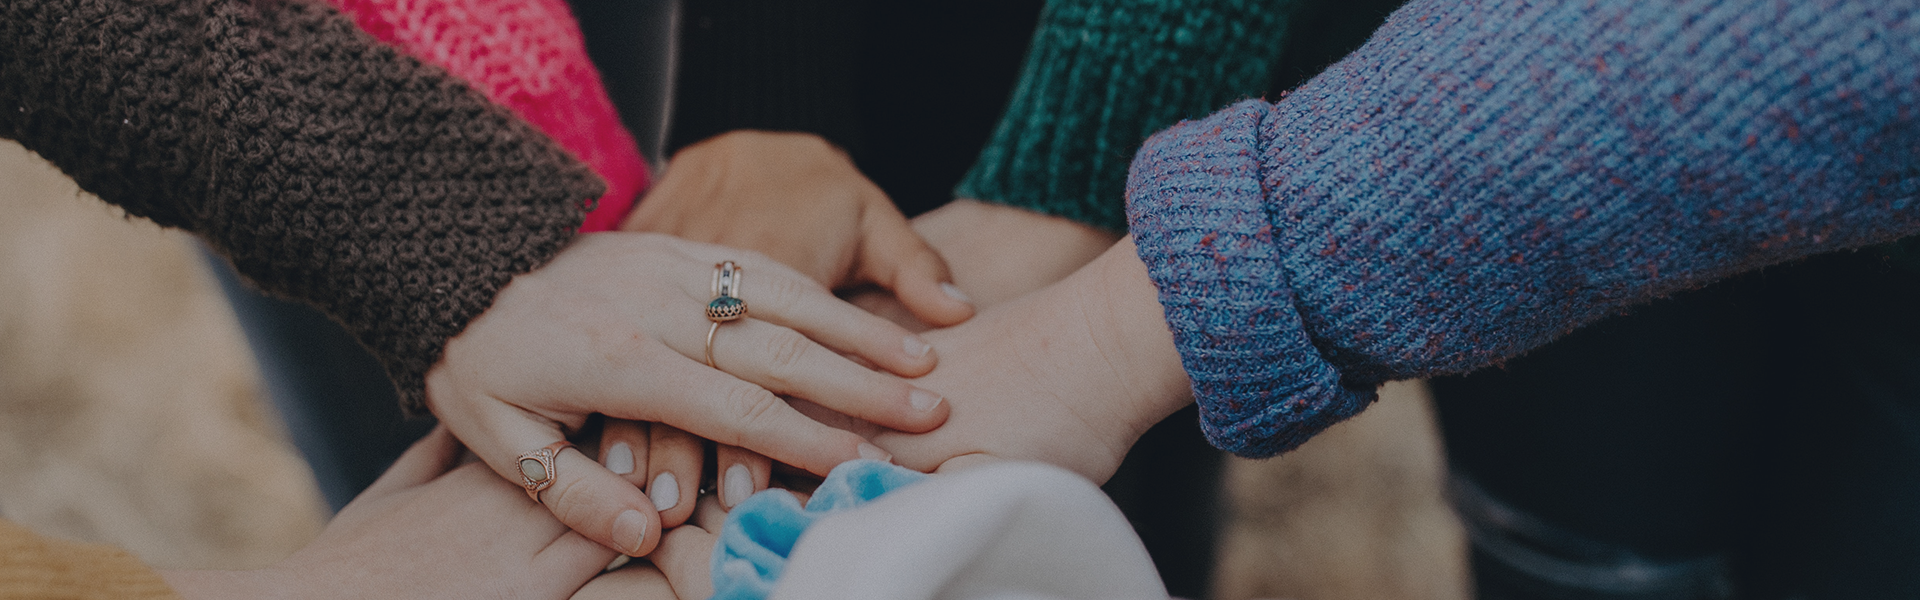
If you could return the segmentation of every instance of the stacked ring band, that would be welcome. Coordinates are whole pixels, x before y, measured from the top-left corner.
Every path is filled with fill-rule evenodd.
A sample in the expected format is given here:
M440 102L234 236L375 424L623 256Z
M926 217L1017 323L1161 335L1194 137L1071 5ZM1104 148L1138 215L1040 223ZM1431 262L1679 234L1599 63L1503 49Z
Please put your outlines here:
M748 313L747 303L737 295L744 269L732 261L723 261L715 266L715 271L712 282L712 289L715 296L705 308L705 314L712 323L706 338L705 353L706 363L712 368L717 368L713 352L713 343L718 327L723 323L744 318Z

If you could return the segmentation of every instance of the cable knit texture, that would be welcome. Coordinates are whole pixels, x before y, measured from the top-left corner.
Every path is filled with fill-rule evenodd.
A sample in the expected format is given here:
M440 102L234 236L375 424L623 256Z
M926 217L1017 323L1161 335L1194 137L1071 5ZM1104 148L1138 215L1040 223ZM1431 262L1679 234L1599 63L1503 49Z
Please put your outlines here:
M1820 252L1889 241L1920 231L1920 114L1920 9L1913 0L1812 0L1801 2L1566 0L1416 0L1397 12L1366 46L1275 104L1252 100L1156 135L1136 157L1128 189L1132 232L1155 282L1203 412L1203 426L1216 445L1248 457L1281 453L1367 405L1381 381L1467 371L1495 364L1622 308L1728 275Z
M424 372L437 361L445 342L485 309L514 275L531 270L560 250L580 223L583 205L605 191L593 173L539 133L444 71L399 54L326 5L300 1L144 0L24 0L0 6L0 134L35 150L100 198L162 225L187 229L204 237L261 288L309 302L341 321L384 362L409 410L422 409Z
M568 6L560 0L332 0L335 6L353 18L363 30L421 60L446 69L535 126L589 166L607 183L608 189L583 222L582 232L615 230L647 183L647 167L630 132L624 127L585 48L583 36Z
M1200 117L1234 101L1259 95L1268 78L1271 62L1278 56L1296 0L1052 0L1045 7L1013 97L979 159L956 188L955 196L998 202L1120 231L1127 227L1123 197L1129 159L1147 136L1184 118Z

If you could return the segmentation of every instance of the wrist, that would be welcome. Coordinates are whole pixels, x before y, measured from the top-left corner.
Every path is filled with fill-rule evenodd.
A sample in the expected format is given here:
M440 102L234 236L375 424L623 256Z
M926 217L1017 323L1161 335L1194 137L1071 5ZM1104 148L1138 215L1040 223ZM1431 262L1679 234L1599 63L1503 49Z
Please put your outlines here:
M1099 293L1086 298L1094 303L1090 313L1095 319L1094 335L1101 347L1113 349L1123 367L1124 385L1141 412L1151 416L1150 426L1193 401L1191 384L1159 300L1158 291L1129 236L1114 245L1093 263L1101 285Z

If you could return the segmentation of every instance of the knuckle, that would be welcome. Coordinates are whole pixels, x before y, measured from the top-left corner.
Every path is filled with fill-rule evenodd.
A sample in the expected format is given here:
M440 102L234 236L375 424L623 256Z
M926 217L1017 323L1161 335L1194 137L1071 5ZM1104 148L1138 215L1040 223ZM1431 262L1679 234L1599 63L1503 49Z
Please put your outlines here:
M751 430L773 418L779 408L784 407L784 402L772 393L758 387L747 385L740 385L728 391L728 405L735 408L740 426L740 438L745 439L745 430ZM738 439L726 442L732 445L741 445Z
M768 376L781 383L789 383L801 370L812 350L813 342L801 334L788 329L780 329L773 332L768 339L767 359Z

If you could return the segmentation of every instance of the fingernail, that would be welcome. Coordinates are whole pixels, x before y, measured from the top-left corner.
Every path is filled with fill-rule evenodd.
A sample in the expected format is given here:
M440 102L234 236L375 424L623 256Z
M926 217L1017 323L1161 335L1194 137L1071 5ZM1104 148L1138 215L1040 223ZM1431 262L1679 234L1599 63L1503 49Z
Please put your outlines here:
M958 288L951 283L942 282L941 286L942 290L950 297L960 302L971 303L970 298Z
M629 509L619 514L614 523L612 531L615 543L622 544L625 554L637 556L645 536L647 525L646 519L642 513L636 510Z
M749 471L744 465L736 464L727 469L725 481L724 499L727 508L731 509L745 500L752 492L752 479Z
M916 388L909 393L910 405L916 410L923 413L932 411L944 400L941 396L932 392Z
M906 353L911 357L916 359L925 357L932 349L931 345L917 336L908 336L904 338L903 347Z
M615 474L624 475L632 473L634 469L634 456L630 447L624 442L616 442L610 447L604 460L604 466Z
M657 511L667 511L678 505L680 493L675 476L670 472L663 472L654 479L648 493L656 507Z
M861 458L886 462L891 462L891 454L878 447L868 443L861 443L858 447L858 452Z

